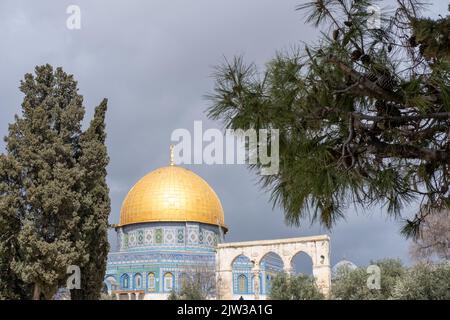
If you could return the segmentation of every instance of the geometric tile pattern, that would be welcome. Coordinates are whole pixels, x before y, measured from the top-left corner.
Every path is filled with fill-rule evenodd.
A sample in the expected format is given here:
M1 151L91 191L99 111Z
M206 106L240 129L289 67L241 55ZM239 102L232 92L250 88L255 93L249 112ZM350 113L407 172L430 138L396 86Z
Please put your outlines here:
M216 231L203 228L198 224L190 224L186 226L148 226L121 233L119 241L120 246L119 250L122 251L128 249L146 247L150 247L155 245L162 246L176 246L185 245L197 247L215 247L218 242L219 236Z

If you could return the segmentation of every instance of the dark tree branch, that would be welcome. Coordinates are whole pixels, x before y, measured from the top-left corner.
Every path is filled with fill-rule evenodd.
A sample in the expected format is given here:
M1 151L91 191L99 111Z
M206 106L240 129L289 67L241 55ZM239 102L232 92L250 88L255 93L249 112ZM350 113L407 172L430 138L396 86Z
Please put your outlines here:
M450 112L431 113L422 115L406 116L374 116L368 115L358 112L353 112L353 116L358 119L361 119L371 121L376 121L387 120L394 121L399 124L408 122L422 120L427 119L450 120Z
M373 139L369 143L368 152L374 153L378 156L382 158L396 158L419 159L424 160L430 162L445 162L450 160L450 151L436 150L425 148L418 147L410 145L398 144L390 144Z

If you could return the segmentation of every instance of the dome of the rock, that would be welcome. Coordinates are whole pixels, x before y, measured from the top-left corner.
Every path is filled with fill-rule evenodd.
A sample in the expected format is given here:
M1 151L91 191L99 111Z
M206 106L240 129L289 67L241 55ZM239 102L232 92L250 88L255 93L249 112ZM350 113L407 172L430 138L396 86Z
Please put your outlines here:
M120 226L139 223L156 222L197 222L214 225L218 225L224 227L224 215L221 203L218 197L214 191L205 180L190 170L177 166L172 165L157 169L149 173L139 180L131 189L123 202L120 214Z

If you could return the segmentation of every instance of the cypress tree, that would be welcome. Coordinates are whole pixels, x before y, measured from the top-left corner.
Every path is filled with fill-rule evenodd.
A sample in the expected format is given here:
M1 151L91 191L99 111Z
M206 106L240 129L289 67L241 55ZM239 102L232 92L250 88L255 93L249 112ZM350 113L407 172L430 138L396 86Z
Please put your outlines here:
M83 214L80 223L81 237L86 245L85 254L87 257L87 261L81 265L81 288L78 290L71 290L71 295L72 299L99 299L103 284L103 280L106 269L106 263L109 246L107 233L108 229L108 218L110 211L109 189L106 182L106 170L109 160L105 143L106 136L105 129L105 118L107 107L107 101L105 98L96 109L94 117L87 131L82 135L80 143L81 149L81 155L79 161L81 167L83 171L83 181L84 195L81 205Z
M78 254L77 245L71 237L77 222L81 195L79 189L81 178L80 171L74 157L78 151L77 145L81 132L81 121L84 115L81 96L77 94L76 82L59 68L54 72L50 64L35 68L36 75L27 74L19 89L25 94L22 106L22 118L16 117L16 122L9 126L9 134L6 140L8 154L16 160L20 189L16 196L22 212L19 231L16 237L18 254L12 259L11 268L23 282L33 285L33 299L51 298L65 277L67 266L73 264Z
M20 198L17 196L21 187L17 182L19 180L17 167L13 160L5 155L0 155L0 247L0 299L25 299L30 297L30 288L12 271L11 262L17 254L17 240L16 236L20 230L20 223L23 212L19 210L21 207Z
M15 121L9 128L9 135L5 138L8 153L0 158L0 230L2 234L0 238L0 272L2 276L0 290L3 298L20 298L51 299L58 289L66 284L68 266L77 265L83 268L91 262L97 266L98 276L92 280L101 283L104 271L99 265L108 249L107 244L101 243L98 256L93 255L95 244L92 234L99 231L100 239L104 240L106 232L104 222L109 212L108 190L105 183L107 156L104 144L104 114L106 110L106 100L101 104L91 127L83 134L81 124L84 116L83 97L78 94L77 82L60 68L55 70L49 65L35 67L35 75L27 74L19 87L25 96L22 105L22 117L16 116ZM91 158L95 148L98 158ZM85 286L93 284L85 280Z

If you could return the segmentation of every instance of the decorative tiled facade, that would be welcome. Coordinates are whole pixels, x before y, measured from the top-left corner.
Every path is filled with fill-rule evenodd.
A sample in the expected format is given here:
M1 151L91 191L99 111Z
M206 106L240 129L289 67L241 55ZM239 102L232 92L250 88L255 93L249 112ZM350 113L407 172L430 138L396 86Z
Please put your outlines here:
M220 240L220 234L219 227L200 223L182 222L160 223L147 223L125 226L118 229L118 250L109 254L105 283L109 290L130 291L137 290L155 294L167 294L173 289L177 290L179 286L179 280L182 274L186 274L194 268L199 266L214 273L215 267L215 246Z
M135 226L129 226L119 233L119 251L149 247L156 245L167 246L179 246L208 247L213 248L218 244L219 236L218 227L203 224L185 223L169 223L164 225L156 223L151 223L147 224L142 224Z

